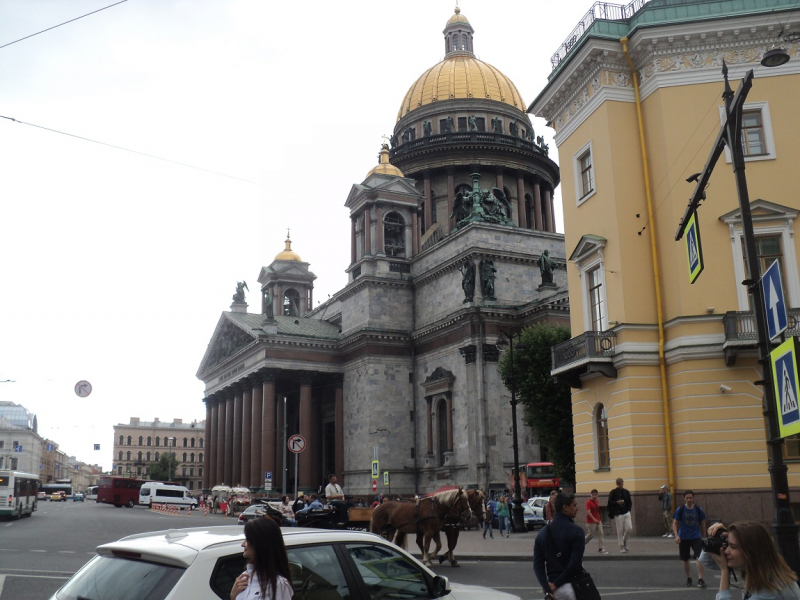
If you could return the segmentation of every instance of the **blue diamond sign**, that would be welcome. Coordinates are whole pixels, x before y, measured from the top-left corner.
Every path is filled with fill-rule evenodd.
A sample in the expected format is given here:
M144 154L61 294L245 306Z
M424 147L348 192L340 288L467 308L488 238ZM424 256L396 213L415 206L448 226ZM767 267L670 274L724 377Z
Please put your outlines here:
M690 281L691 285L695 282L703 270L704 266L702 254L699 225L696 212L693 212L687 224L685 237L684 237L686 248Z
M782 281L779 262L776 260L770 266L763 275L761 280L762 288L762 292L766 313L766 317L769 339L772 340L783 332L788 328L788 321L787 312L782 285Z
M800 381L798 381L797 356L798 348L796 338L790 338L770 353L770 359L772 370L772 382L774 389L780 433L781 439L800 432L800 407L798 403L800 388Z

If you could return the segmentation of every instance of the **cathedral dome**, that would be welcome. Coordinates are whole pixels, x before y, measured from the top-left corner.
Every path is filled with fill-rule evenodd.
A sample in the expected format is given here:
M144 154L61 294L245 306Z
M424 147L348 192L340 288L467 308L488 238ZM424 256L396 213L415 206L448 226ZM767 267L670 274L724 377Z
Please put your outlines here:
M379 156L379 164L372 168L368 173L365 179L376 173L378 174L402 177L404 176L401 170L389 162L389 149L387 145L383 143Z
M455 14L448 20L447 25L450 25L456 23L465 24L469 25L469 21L467 20L466 16L460 14L460 9L457 5L455 9Z
M275 256L275 260L290 261L302 262L302 260L298 254L291 250L291 240L287 231L287 237L285 241L285 249L281 252Z

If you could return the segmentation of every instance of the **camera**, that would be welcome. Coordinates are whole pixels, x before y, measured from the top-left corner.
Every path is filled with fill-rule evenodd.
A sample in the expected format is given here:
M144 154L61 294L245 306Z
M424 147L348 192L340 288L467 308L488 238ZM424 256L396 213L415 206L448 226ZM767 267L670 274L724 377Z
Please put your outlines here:
M715 533L714 537L710 537L703 541L703 550L708 553L720 555L722 550L728 547L727 537L722 535L728 531L722 527Z

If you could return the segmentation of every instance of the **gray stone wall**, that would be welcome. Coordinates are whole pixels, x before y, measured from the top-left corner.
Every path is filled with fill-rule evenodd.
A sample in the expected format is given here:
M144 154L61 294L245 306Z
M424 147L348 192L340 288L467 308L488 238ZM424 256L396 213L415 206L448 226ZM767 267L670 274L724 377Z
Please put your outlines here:
M412 323L412 308L411 289L396 286L368 283L342 303L342 331L344 335L354 330L365 328L377 328L393 330L409 331Z

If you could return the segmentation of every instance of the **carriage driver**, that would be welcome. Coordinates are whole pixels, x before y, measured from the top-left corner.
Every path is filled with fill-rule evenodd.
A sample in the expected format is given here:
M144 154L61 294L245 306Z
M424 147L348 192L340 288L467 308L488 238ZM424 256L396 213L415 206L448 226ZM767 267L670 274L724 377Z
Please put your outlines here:
M329 482L325 489L325 493L328 503L336 509L337 513L337 519L339 523L344 523L348 522L347 509L353 503L346 502L342 488L337 484L337 478L335 474L332 474L328 476Z

